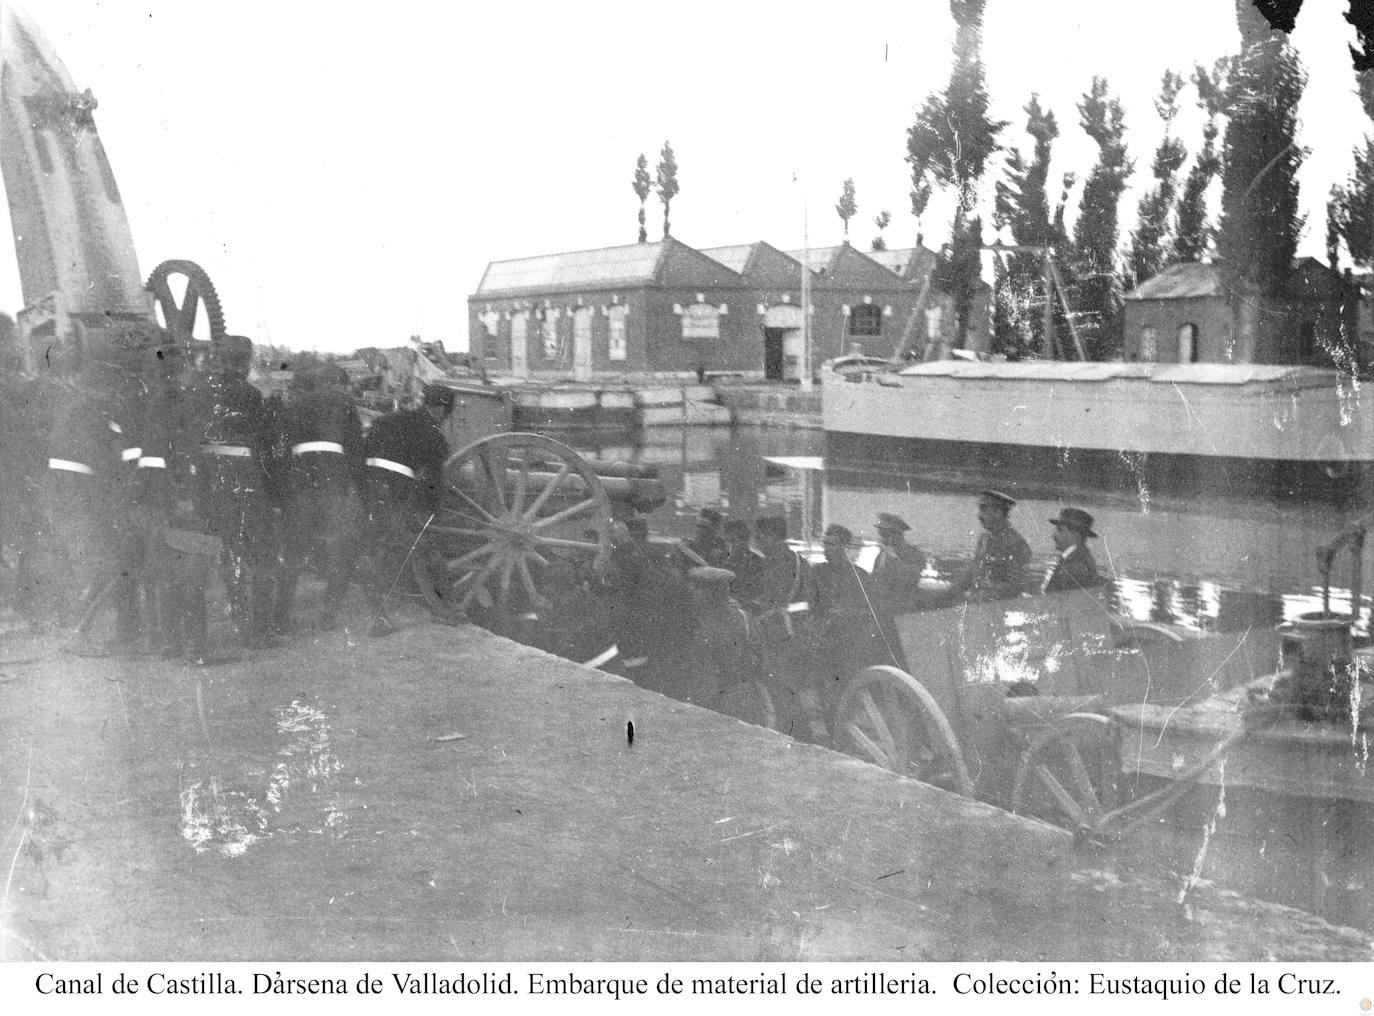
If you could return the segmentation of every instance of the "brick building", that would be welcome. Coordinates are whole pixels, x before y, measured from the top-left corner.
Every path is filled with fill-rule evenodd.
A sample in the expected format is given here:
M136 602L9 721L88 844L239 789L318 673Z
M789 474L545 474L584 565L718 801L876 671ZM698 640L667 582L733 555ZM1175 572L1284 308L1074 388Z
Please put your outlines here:
M1257 301L1253 339L1242 336L1239 298L1229 291L1219 263L1180 263L1169 267L1124 295L1124 351L1128 360L1172 362L1243 362L1332 366L1357 333L1358 292L1353 282L1312 258L1298 258L1283 294Z
M482 354L490 369L522 376L590 378L618 374L738 372L795 380L802 371L802 252L785 252L765 242L695 249L671 237L657 242L492 262L469 300L469 349ZM846 244L809 250L812 321L811 368L859 343L870 353L889 356L895 349L921 289L911 281L910 251L901 262L901 273ZM942 334L952 329L953 317L943 301L922 323ZM982 326L969 346L987 348L986 304L983 300ZM946 300L933 289L927 300Z

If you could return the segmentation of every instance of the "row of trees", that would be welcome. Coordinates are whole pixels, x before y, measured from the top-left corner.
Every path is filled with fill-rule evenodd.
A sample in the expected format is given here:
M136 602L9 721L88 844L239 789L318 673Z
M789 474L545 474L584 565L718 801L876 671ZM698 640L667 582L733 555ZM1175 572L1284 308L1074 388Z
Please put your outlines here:
M1098 157L1084 181L1072 235L1066 227L1066 207L1077 180L1072 172L1051 183L1050 168L1060 125L1034 94L1024 108L1029 151L1001 143L1008 122L991 119L981 51L984 0L949 0L956 31L950 80L944 89L928 96L907 133L907 161L912 173L911 211L919 220L936 191L951 195L954 205L949 242L940 252L934 281L955 297L956 325L965 338L980 277L984 241L978 201L985 170L995 155L1005 153L1003 176L996 182L991 225L1023 249L995 262L994 346L1013 354L1047 352L1043 330L1043 250L1052 247L1065 302L1093 357L1108 358L1119 352L1122 290L1151 277L1172 261L1194 261L1214 245L1235 291L1252 296L1277 295L1288 279L1303 223L1299 209L1297 173L1306 153L1298 143L1296 110L1307 78L1287 38L1251 0L1234 0L1241 52L1184 76L1166 72L1154 105L1165 131L1151 164L1152 180L1137 208L1135 225L1123 239L1118 209L1134 167L1125 145L1125 112L1104 78L1095 77L1077 107L1080 128L1097 144ZM1374 237L1370 193L1374 183L1374 138L1365 139L1349 182L1333 190L1328 211L1328 245L1333 267L1342 243L1355 263L1369 265ZM1374 118L1373 16L1352 7L1348 17L1360 33L1360 47L1352 49L1362 98ZM1191 84L1205 119L1201 144L1185 177L1179 178L1190 152L1172 129L1186 85ZM1241 299L1240 342L1252 341L1258 302ZM1207 205L1207 191L1219 176L1222 184L1221 216L1214 227ZM1055 306L1056 331L1064 330L1064 307Z
M646 204L651 192L656 190L663 207L663 237L670 236L670 206L680 189L677 177L678 167L670 142L665 140L656 169L656 178L650 178L646 156L642 153L638 156L632 186L640 204L638 215L638 242L647 243L646 216Z

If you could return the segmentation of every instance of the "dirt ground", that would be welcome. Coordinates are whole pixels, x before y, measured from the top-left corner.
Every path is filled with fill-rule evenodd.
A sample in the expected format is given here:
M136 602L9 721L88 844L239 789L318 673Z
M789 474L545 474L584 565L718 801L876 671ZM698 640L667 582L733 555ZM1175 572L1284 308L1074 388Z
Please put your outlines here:
M0 646L0 806L6 879L0 910L0 956L12 960L884 960L1369 960L1374 954L1370 936L1201 884L1185 894L1175 875L1074 857L1067 834L663 696L472 628L434 625L414 617L393 637L371 640L348 631L308 636L228 665L199 670L150 658L82 659L62 653L56 641L12 633Z

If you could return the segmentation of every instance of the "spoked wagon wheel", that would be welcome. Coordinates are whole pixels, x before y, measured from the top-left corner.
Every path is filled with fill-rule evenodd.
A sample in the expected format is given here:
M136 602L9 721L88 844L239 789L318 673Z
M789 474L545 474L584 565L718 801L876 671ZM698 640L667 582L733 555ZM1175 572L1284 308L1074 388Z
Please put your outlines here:
M1105 828L1106 820L1121 804L1119 751L1115 727L1107 717L1088 713L1071 713L1058 720L1053 728L1038 736L1027 749L1018 767L1012 794L1011 811L1031 815L1068 829L1081 839Z
M872 666L847 681L836 708L831 739L835 748L897 773L969 796L974 789L953 731L936 701L913 677L892 666Z
M599 479L574 450L556 441L536 434L506 433L479 440L453 453L444 466L442 505L426 529L421 548L412 557L414 575L430 611L449 620L467 617L478 611L495 612L498 619L523 610L537 612L549 604L540 590L547 584L548 571L558 560L591 562L608 554L611 518L608 498Z

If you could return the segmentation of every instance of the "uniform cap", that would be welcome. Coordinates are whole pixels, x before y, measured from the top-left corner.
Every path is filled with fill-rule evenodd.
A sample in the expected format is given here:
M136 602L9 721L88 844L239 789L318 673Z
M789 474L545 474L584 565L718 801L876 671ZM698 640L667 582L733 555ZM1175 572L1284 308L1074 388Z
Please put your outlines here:
M1058 517L1049 520L1052 525L1065 527L1080 533L1088 537L1098 537L1093 530L1094 520L1093 516L1084 510L1072 507L1063 507L1060 512Z
M905 532L911 528L907 522L897 515L885 512L879 512L877 518L877 526L878 530L889 529Z
M723 514L717 509L709 506L702 509L699 514L699 519L719 526L724 520Z
M990 500L999 503L1004 509L1009 510L1017 504L1017 500L1006 493L994 490L984 490L980 492L980 498Z

